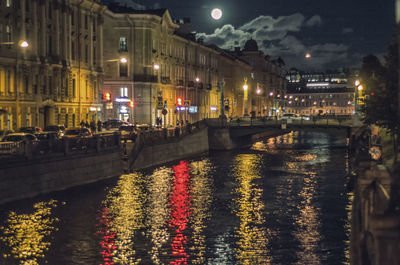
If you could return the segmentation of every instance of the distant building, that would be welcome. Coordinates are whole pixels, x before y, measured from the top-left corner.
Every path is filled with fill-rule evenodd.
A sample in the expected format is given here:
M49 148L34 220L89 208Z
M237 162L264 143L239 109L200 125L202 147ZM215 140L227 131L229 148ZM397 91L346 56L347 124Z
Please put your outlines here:
M24 126L37 126L44 127L51 124L65 124L69 126L77 126L81 120L96 120L102 111L99 103L99 93L102 83L102 40L103 12L104 8L98 0L42 1L38 0L18 1L1 1L0 16L0 129L17 129ZM26 41L29 47L21 48L22 41Z
M287 113L291 113L303 115L353 115L355 110L355 95L354 78L350 74L336 72L318 73L306 73L293 69L288 72L286 78L288 82L287 87L287 92L284 98L285 104L284 111Z

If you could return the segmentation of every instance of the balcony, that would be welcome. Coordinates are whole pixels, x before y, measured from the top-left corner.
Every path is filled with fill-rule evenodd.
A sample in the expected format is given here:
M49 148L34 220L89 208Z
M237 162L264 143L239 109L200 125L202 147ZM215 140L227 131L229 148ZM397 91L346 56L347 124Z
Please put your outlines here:
M142 75L137 74L139 75L134 75L134 80L132 81L137 82L153 82L153 83L157 82L157 76L155 75L150 75L140 74Z
M166 84L170 84L171 82L170 77L166 76L162 77L161 78L161 83Z

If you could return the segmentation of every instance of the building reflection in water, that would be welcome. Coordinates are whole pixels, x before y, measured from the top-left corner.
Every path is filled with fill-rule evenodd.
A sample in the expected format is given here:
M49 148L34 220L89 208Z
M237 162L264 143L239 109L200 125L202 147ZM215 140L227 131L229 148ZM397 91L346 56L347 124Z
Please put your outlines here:
M236 231L238 239L237 243L236 254L239 264L269 264L271 260L268 249L268 240L265 219L263 216L264 205L261 199L262 191L254 181L261 178L260 167L261 162L260 160L262 156L254 154L243 154L236 157L234 170L233 173L238 184L236 191L237 194L235 211L240 220L240 224Z
M142 260L137 257L134 243L135 239L138 235L138 230L144 227L144 212L143 207L145 195L143 184L143 175L136 173L121 176L116 186L109 193L103 203L103 208L101 213L101 217L99 221L98 233L103 237L100 243L102 249L101 254L104 261L103 265L120 264L139 264Z
M34 204L32 213L18 214L15 212L10 212L9 216L1 230L1 235L0 240L3 241L9 250L9 253L3 253L3 258L8 259L13 258L20 264L38 265L44 263L43 259L51 244L49 238L53 231L57 230L55 225L59 221L57 217L52 217L52 210L58 206L58 203L55 199L48 202L41 202Z

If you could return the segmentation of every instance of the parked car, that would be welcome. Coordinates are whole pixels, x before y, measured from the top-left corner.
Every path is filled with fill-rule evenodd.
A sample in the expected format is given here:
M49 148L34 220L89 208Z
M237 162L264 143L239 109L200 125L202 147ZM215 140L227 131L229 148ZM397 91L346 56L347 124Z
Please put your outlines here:
M63 138L69 138L67 139L78 138L87 137L91 137L93 136L89 128L75 127L71 128L67 128L65 129Z
M104 121L103 127L108 130L117 130L123 125L131 125L130 123L122 120L114 119L112 119L105 122Z
M288 119L295 120L301 120L301 117L296 114L285 113L285 115L284 113L281 117L281 120L290 120Z
M10 134L9 134L3 138L2 142L21 142L37 144L38 142L38 140L36 136L32 134L26 133L12 133Z
M13 133L13 131L11 130L0 130L0 140L1 142L3 138L7 135L11 133Z
M65 129L64 125L51 125L46 127L45 127L44 131L47 132L56 132L58 138L62 138L62 137L64 134Z
M58 133L54 131L49 131L51 132L44 132L36 133L35 135L38 139L39 143L38 144L38 148L40 152L46 153L51 151L55 151L53 150L56 149L57 144L59 141L59 137Z
M32 134L34 134L42 131L43 130L39 127L23 127L19 128L18 132Z
M134 125L123 125L119 127L119 132L120 132L122 137L125 138L132 139L130 140L135 140L137 135L136 128L136 126Z

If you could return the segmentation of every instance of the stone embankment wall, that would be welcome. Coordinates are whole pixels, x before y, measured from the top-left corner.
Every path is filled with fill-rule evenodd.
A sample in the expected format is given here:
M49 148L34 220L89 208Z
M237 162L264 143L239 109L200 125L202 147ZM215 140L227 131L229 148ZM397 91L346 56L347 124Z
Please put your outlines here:
M32 197L42 194L94 182L122 174L121 154L119 147L114 149L96 153L81 154L66 156L53 157L46 159L38 159L23 161L16 164L0 167L0 204L21 199Z
M130 162L130 171L137 170L154 166L163 164L181 159L184 159L209 152L208 131L208 127L203 127L181 137L172 137L156 142L152 143L148 141L139 149L133 149L132 152L140 152L136 156L135 160ZM141 141L141 139L137 139L137 143ZM133 154L129 155L133 157Z

